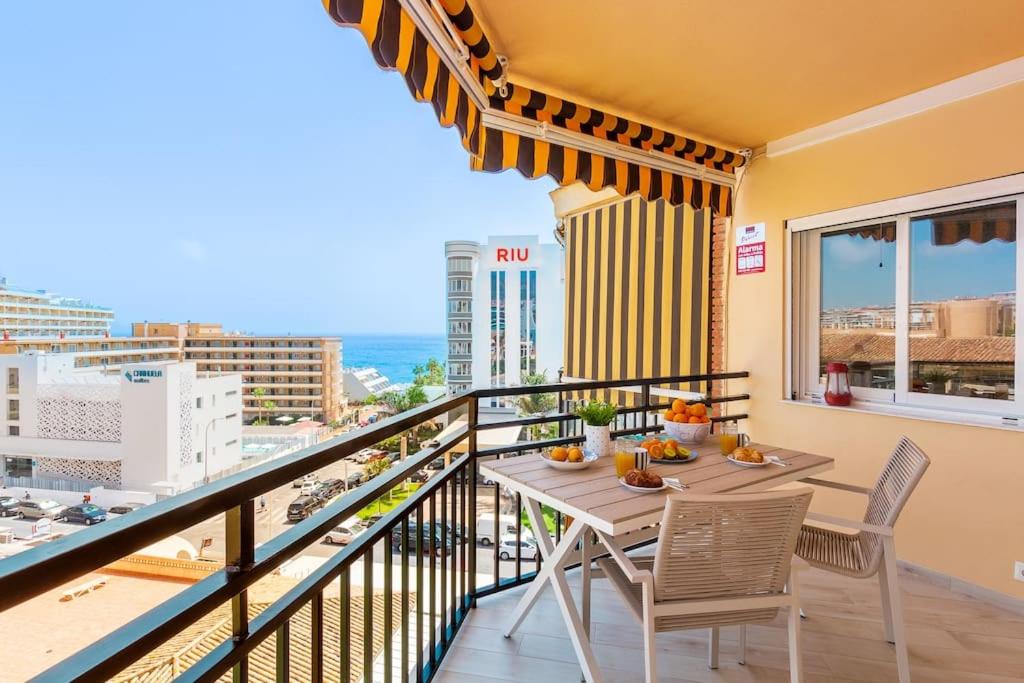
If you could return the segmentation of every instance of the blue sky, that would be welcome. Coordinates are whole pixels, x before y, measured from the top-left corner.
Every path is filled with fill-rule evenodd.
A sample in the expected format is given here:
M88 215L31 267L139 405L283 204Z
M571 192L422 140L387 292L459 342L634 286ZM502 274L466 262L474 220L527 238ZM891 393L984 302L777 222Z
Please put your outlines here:
M439 127L429 106L413 101L399 75L378 70L358 32L334 26L317 0L181 3L130 3L107 1L84 3L3 3L0 7L0 81L3 85L0 154L0 272L14 283L83 297L116 308L121 331L133 320L181 319L221 321L230 328L262 332L355 332L444 333L444 240L458 238L481 239L491 234L539 234L548 242L555 223L547 193L555 186L550 180L527 181L514 171L501 174L472 173L455 131Z
M932 224L929 219L911 221L911 297L916 302L936 301L960 297L978 297L1015 290L1015 243L1008 243L995 239L981 245L966 239L954 245L936 246L932 244ZM895 300L895 244L841 233L824 237L822 241L822 308L826 310L839 307L892 306Z

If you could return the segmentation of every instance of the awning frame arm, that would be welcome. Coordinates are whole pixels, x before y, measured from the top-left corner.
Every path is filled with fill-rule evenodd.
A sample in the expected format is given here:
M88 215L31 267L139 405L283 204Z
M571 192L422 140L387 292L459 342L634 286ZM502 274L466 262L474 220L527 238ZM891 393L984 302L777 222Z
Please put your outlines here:
M436 0L399 0L400 5L407 11L415 24L422 31L480 111L482 124L487 128L506 131L584 151L602 155L611 159L633 163L703 181L707 180L734 189L736 182L735 175L652 149L645 150L577 133L573 131L492 108L486 92L463 55L468 53L468 48L457 34L453 35L454 27L443 25L447 18L444 11L435 11ZM507 66L503 63L503 75L507 74Z

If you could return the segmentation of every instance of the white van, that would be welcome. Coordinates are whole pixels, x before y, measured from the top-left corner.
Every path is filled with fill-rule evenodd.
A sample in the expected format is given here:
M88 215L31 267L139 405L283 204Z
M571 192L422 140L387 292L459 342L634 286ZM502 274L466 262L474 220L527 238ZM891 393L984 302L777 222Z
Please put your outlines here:
M495 517L493 513L483 513L478 517L477 524L477 539L478 543L485 546L489 546L495 542L494 535L494 529ZM514 515L499 515L498 538L508 535L514 536L516 532L516 519ZM521 531L523 540L532 540L533 536L529 528L523 526Z

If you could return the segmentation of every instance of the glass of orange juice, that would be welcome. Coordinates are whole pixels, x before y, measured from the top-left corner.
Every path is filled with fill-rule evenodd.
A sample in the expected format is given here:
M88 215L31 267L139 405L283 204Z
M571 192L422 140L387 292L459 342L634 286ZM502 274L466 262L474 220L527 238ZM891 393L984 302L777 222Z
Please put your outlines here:
M614 459L617 478L622 478L627 472L635 467L635 443L628 440L620 439L615 441L615 450Z
M722 424L722 430L719 436L720 448L720 453L727 456L733 453L738 446L738 440L739 438L737 425L732 422Z

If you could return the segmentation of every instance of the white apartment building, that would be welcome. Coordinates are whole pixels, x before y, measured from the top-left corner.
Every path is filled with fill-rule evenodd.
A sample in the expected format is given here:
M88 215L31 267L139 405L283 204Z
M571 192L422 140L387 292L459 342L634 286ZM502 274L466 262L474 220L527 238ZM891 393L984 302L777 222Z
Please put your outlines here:
M378 397L391 391L399 391L403 388L391 382L391 380L376 369L377 368L346 368L343 372L343 381L344 393L348 400L359 403L363 402L371 395Z
M447 289L448 388L451 393L460 393L476 387L517 386L524 375L544 373L554 382L562 363L564 307L564 260L562 248L556 243L542 244L536 236L493 236L485 243L466 241L446 241Z
M3 379L3 405L0 411L0 462L7 487L89 492L97 488L147 492L166 496L192 487L220 472L241 464L242 395L240 374L206 375L197 372L195 363L170 361L124 365L118 375L76 368L72 354L25 353L0 357L0 375Z
M6 341L46 338L65 339L109 336L111 322L114 317L113 309L93 305L77 298L67 297L42 290L27 290L9 285L6 278L0 277L0 335Z

